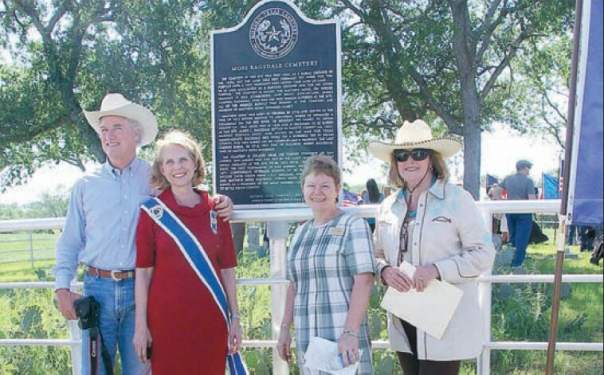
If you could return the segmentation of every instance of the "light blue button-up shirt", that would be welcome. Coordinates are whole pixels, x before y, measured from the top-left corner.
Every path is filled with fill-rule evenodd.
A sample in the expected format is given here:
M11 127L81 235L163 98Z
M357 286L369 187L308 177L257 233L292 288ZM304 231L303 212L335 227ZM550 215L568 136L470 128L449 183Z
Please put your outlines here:
M147 162L139 159L134 159L129 166L120 171L107 162L94 172L82 178L74 185L71 195L64 230L57 243L56 254L56 264L53 270L56 278L56 288L68 288L75 275L79 263L106 270L134 270L136 253L135 246L136 227L141 203L152 195L150 184L151 167Z

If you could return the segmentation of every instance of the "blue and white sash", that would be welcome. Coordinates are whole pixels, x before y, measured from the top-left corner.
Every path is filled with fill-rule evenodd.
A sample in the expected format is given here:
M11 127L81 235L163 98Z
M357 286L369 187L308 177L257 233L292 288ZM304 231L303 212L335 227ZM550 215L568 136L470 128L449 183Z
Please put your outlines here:
M181 252L200 280L207 288L223 316L228 331L230 328L230 313L226 294L209 258L200 242L167 206L158 198L151 198L143 203L142 208L174 241ZM227 359L230 375L247 375L248 371L239 352L227 355Z

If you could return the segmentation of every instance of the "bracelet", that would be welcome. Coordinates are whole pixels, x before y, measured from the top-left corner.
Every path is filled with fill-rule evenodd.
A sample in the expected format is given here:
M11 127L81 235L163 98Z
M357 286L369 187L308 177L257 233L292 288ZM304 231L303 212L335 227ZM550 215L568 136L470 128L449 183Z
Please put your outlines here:
M349 335L358 339L360 338L359 334L354 332L353 330L345 329L344 329L342 333L342 335Z

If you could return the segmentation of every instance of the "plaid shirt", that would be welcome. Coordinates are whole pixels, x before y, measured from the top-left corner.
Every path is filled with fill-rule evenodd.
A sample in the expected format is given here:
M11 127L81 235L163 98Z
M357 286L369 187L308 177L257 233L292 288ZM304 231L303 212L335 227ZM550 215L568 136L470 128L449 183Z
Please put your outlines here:
M368 224L361 218L344 213L337 216L326 224L317 226L312 219L298 227L293 237L288 255L288 279L296 283L297 288L294 306L294 321L296 329L296 337L297 355L300 367L303 368L303 354L306 350L311 337L318 336L336 342L342 333L348 312L355 275L362 273L375 273L373 245ZM370 341L366 315L360 328L359 346L363 351L358 374L372 374Z

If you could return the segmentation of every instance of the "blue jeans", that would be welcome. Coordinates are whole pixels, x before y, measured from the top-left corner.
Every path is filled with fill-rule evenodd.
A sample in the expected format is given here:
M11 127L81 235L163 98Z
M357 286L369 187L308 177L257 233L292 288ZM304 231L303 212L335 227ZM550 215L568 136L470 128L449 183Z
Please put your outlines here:
M106 347L110 354L113 363L115 363L116 348L119 349L123 375L137 375L150 373L150 366L142 364L136 355L132 341L134 335L135 319L134 279L128 279L117 282L109 278L101 278L84 274L84 295L93 296L100 304L100 330ZM89 330L82 330L82 375L90 375L89 336ZM98 360L101 375L106 374L100 354Z
M526 255L526 250L529 242L532 229L532 214L506 214L506 218L508 223L511 244L515 247L514 257L512 261L512 267L517 267L522 265Z

